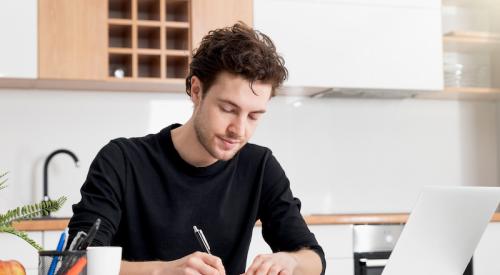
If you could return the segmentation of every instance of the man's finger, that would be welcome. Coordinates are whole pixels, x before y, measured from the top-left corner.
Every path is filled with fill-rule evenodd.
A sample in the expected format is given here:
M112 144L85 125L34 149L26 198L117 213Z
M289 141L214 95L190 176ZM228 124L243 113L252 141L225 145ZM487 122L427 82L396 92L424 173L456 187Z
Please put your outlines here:
M280 266L275 264L271 266L267 274L270 275L276 275L280 274L280 272L284 269Z
M261 264L266 258L264 255L259 255L255 257L252 263L247 270L245 274L246 275L255 275L256 273L256 271Z
M261 262L260 266L257 269L255 273L257 275L266 275L270 272L269 271L273 264L272 261L270 261L266 260L266 261Z
M186 261L186 270L191 269L195 271L200 274L223 274L218 271L218 270L207 263L204 260L200 255L191 255Z
M206 264L217 270L219 274L223 274L225 275L225 269L223 265L222 261L219 257L205 253L201 252L197 252L196 255Z

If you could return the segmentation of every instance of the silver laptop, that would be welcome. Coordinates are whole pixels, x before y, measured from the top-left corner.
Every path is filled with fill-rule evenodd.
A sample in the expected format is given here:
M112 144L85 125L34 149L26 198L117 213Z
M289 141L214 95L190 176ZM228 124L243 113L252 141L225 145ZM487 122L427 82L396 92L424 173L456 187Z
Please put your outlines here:
M420 196L394 249L382 274L382 275L462 275L500 201L500 187L425 187Z

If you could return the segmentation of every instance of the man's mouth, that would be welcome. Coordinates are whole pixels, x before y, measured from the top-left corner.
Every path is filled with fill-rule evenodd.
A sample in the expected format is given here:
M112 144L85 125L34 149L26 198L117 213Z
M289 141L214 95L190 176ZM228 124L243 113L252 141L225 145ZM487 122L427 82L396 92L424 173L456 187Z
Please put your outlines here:
M233 139L229 139L218 136L218 137L222 142L223 148L226 150L230 150L234 148L240 141L238 140Z

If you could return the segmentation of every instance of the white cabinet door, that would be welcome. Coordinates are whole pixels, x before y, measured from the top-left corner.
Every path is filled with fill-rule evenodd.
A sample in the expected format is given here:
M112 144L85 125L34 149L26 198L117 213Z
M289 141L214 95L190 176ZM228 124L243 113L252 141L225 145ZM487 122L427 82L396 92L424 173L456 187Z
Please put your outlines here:
M443 88L441 15L439 0L424 0L422 6L411 5L409 1L402 1L400 5L394 0L362 1L345 1L323 0L319 1L301 0L254 0L254 24L255 28L270 36L285 59L285 64L289 70L289 79L285 85L295 87L324 87L405 90L439 90Z
M38 251L26 242L18 237L11 234L4 233L0 233L0 259L5 260L14 259L22 263L24 267L28 270L37 270L38 264ZM42 245L42 232L27 232L28 236L37 242L38 244Z
M353 225L312 225L308 227L314 234L318 242L322 247L325 253L325 257L329 259L336 258L353 258Z
M327 264L326 275L354 275L353 250L353 225L311 225L309 228L316 238L318 242L324 250ZM263 239L261 232L261 227L255 227L254 229L247 260L247 267L251 264L254 258L259 254L271 253L272 251Z
M327 259L326 262L327 266L325 271L325 275L354 275L354 266L353 259L351 258L349 259Z
M500 251L500 223L490 223L487 228L480 241L474 255L473 262L473 275L496 275L500 274L500 263L499 259Z
M401 7L424 8L441 8L441 1L431 0L355 0L357 1L349 0L315 0L321 2L326 2L342 4L348 3L352 3L364 5L380 5L395 6Z
M37 78L37 0L23 0L19 1L11 0L0 1L0 77L17 78Z
M252 238L247 258L247 267L249 267L253 261L256 256L260 254L265 254L272 253L272 251L269 246L264 240L262 236L262 227L258 226L257 226L253 228Z

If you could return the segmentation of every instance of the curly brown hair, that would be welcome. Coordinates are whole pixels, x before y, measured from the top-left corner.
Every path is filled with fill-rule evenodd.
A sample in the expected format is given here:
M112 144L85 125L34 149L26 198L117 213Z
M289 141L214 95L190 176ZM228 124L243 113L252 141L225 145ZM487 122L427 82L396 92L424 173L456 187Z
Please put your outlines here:
M191 97L191 78L196 75L203 84L202 96L204 97L206 93L213 84L219 73L226 72L241 76L249 81L251 85L256 81L261 81L272 85L272 91L271 96L276 95L276 90L287 78L288 72L284 65L284 59L276 51L276 47L270 38L266 35L249 27L241 21L230 27L223 28L210 31L203 39L193 55L189 68L189 73L186 79L186 92Z

